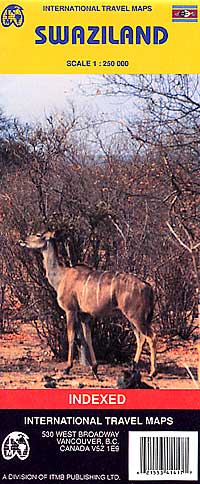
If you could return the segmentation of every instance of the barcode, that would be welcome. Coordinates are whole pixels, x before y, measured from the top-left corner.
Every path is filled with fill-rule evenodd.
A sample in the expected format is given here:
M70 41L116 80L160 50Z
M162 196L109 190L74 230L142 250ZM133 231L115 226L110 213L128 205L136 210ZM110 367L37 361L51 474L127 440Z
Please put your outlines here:
M198 432L178 432L174 431L170 432L159 431L145 432L129 432L129 480L159 480L162 475L162 480L198 480Z
M144 473L151 470L158 470L166 472L167 470L171 470L182 471L185 473L189 473L189 437L140 437L140 472Z

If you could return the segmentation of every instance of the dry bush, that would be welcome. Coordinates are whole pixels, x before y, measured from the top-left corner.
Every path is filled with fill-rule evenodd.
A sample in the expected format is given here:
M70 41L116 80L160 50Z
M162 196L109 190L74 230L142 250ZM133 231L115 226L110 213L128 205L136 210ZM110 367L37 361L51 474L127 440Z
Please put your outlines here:
M3 264L1 270L2 287L6 284L11 295L21 304L16 308L15 317L20 321L33 321L40 337L46 340L54 355L58 358L65 359L67 354L66 325L65 316L57 304L55 292L49 285L45 277L41 254L20 247L18 241L29 233L50 229L60 229L62 235L58 243L59 260L66 265L74 265L79 262L86 263L99 270L130 271L144 278L157 278L159 318L163 332L189 337L192 331L186 320L187 311L193 307L195 284L192 275L188 276L181 263L173 265L171 258L172 252L178 255L183 251L177 246L173 249L166 226L169 207L163 202L171 189L171 177L166 174L166 167L160 160L158 151L150 149L139 153L136 145L128 145L125 138L119 136L117 143L111 142L108 150L102 149L102 140L90 143L87 128L82 129L75 117L66 116L59 121L52 118L46 128L23 126L12 124L12 129L5 121L5 130L1 132L3 140L0 164L1 173L0 248ZM110 361L123 361L131 357L134 337L126 321L113 317L111 321L99 321L95 323L93 331L94 345L98 358ZM186 210L186 194L179 206ZM190 202L189 207L190 213L193 206ZM162 271L156 271L161 264Z
M114 363L132 361L134 352L134 335L133 330L130 323L124 319L120 314L120 316L116 316L95 322L93 328L92 332L94 344L94 348L96 356L99 361L105 361L110 363Z
M178 336L183 339L189 339L189 338L197 328L194 321L196 314L197 316L196 297L194 289L195 284L194 277L188 269L189 263L187 256L181 256L176 262L171 264L162 271L158 272L156 284L157 290L157 303L160 321L160 327L162 334L167 334L171 336Z

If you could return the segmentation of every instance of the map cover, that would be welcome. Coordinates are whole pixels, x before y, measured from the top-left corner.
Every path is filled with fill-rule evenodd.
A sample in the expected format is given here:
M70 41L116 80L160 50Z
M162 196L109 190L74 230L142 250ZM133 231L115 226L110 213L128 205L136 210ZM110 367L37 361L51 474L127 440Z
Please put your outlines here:
M3 0L0 5L0 93L0 254L0 482L61 482L104 483L117 482L124 484L139 482L199 482L198 454L200 358L199 334L200 316L200 170L200 59L199 3L162 0L55 1L25 0L11 4Z

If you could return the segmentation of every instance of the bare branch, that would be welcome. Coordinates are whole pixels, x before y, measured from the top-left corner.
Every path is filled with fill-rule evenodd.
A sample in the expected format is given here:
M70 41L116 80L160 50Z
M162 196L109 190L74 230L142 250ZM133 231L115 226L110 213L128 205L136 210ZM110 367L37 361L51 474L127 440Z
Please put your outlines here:
M166 224L169 229L181 246L182 245L188 252L192 253L192 249L185 244L176 233L172 227L169 222L166 222Z

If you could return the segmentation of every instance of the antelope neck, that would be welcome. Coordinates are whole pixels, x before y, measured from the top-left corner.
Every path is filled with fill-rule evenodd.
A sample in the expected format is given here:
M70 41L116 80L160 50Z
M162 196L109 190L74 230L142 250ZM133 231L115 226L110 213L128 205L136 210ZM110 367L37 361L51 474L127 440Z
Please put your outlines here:
M44 267L46 271L46 275L49 282L53 287L57 292L57 290L63 276L64 270L64 268L59 264L56 252L55 244L52 240L48 240L46 248L42 251L43 257L43 261Z

